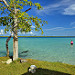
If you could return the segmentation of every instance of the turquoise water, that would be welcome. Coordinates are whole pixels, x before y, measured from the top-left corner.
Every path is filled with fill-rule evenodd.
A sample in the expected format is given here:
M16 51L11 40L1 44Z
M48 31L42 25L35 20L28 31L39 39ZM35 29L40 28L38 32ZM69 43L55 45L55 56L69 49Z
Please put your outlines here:
M19 45L18 43L19 47L19 57L24 58L29 58L36 59L44 61L56 62L60 62L70 64L75 65L75 38L18 38ZM0 56L6 56L6 50L5 43L7 38L0 38ZM10 42L9 40L9 45L10 55L13 55L13 38L11 38ZM74 43L72 47L70 44L70 41L73 40ZM24 51L28 51L25 53L20 53Z

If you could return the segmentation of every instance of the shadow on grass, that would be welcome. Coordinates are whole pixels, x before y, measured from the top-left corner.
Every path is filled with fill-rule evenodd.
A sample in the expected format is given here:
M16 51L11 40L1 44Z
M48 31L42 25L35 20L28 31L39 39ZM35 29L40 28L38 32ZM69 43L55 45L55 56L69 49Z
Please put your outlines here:
M38 68L34 74L28 72L21 75L72 75L70 74L61 72L50 70L46 69Z

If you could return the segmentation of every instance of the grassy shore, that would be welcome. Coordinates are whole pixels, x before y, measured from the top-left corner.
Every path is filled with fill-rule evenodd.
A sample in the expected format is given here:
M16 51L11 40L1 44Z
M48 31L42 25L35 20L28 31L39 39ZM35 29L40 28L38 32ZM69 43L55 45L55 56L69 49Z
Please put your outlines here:
M70 75L68 74L73 75L75 75L75 65L71 65L58 62L53 62L41 61L30 59L26 59L27 61L28 62L20 63L20 59L16 60L18 61L13 61L11 64L1 63L7 60L8 59L10 58L4 57L0 57L0 75ZM36 73L32 74L28 72L28 67L32 65L36 65L37 66L37 70Z

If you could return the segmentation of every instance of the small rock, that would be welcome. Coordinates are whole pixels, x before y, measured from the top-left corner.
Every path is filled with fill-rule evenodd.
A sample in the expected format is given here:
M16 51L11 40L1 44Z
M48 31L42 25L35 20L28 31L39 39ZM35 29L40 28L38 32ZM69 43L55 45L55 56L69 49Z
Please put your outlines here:
M26 62L28 61L24 59L20 59L20 63Z
M6 64L10 64L12 61L12 59L8 59L6 62Z
M37 67L35 65L31 65L29 69L29 72L34 73L36 72Z

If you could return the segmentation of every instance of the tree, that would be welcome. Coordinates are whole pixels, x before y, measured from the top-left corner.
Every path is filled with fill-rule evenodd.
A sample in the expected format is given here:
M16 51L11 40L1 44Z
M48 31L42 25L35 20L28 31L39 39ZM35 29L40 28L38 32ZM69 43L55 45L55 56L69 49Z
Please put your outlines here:
M25 32L26 33L31 31L32 30L31 25L32 27L32 21L35 25L35 31L37 31L41 30L42 32L43 35L43 31L42 28L43 24L48 23L46 21L42 21L41 19L37 17L29 16L26 12L32 8L28 8L30 9L23 11L25 12L22 11L23 7L29 5L27 6L33 7L31 6L36 6L38 10L40 10L44 8L38 3L32 3L32 1L24 0L6 0L8 1L4 0L0 0L1 4L0 2L0 10L2 11L1 14L7 13L8 15L9 16L0 17L0 21L1 25L5 26L5 33L9 31L13 32L14 36L13 34L13 60L19 59L18 58L18 32ZM9 56L9 53L8 54Z

